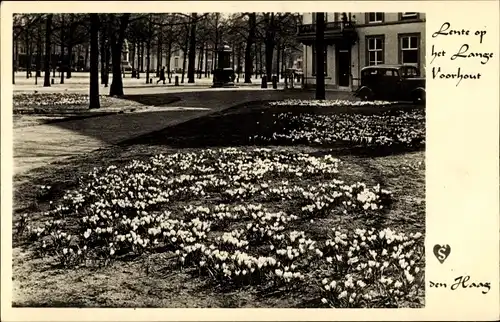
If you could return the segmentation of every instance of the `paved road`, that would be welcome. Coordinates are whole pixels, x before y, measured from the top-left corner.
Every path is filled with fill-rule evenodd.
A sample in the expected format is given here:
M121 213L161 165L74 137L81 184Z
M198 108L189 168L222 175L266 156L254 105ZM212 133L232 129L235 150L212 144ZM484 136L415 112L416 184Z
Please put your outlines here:
M137 112L103 116L57 123L17 128L13 129L14 141L14 173L19 174L61 159L115 144L124 140L129 139L158 130L231 107L245 102L258 100L296 98L313 98L314 92L265 90L255 89L238 90L205 90L201 91L187 90L175 93L175 96L180 97L180 101L164 107L151 108ZM327 94L327 98L333 98L348 97L349 93L337 93L331 92Z
M43 78L38 78L38 82L36 86L34 77L27 79L24 72L17 74L15 80L13 87L13 92L31 92L35 91L44 92L59 92L63 91L76 92L83 92L88 93L89 78L87 73L83 73L87 75L76 74L70 79L66 79L64 84L59 84L60 77L55 78L55 84L49 87L43 87ZM174 86L174 77L171 83L162 84L161 82L157 84L157 79L154 75L149 77L153 79L153 84L145 84L145 75L141 74L141 79L131 78L128 74L123 80L124 88L126 93L134 93L148 89L154 91L176 91L186 89L209 89L213 82L212 76L207 78L203 77L200 79L196 78L194 84L187 83L187 78L184 83L180 83L179 86ZM244 84L242 79L240 79L241 83L235 83L239 88L251 88L260 87L261 79L252 77L252 84ZM105 88L102 84L100 88L101 93L109 93L109 87ZM285 86L282 78L279 87ZM112 76L109 82L111 85Z

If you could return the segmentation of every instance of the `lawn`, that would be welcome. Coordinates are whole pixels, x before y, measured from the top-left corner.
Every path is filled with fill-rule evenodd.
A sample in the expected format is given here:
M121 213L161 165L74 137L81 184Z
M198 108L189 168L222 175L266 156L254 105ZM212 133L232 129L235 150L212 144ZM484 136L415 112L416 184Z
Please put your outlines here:
M425 164L425 115L423 109L410 106L358 106L344 107L278 106L264 102L232 109L185 123L102 150L45 167L15 178L15 198L13 242L13 302L14 306L145 307L419 307L424 306Z
M40 93L36 92L30 93L15 93L13 96L13 124L14 128L61 122L65 121L113 114L121 112L134 111L140 108L162 106L181 100L179 97L172 95L163 95L160 97L157 95L130 95L119 98L106 95L100 95L100 109L89 110L89 96L85 94L68 92L58 93Z

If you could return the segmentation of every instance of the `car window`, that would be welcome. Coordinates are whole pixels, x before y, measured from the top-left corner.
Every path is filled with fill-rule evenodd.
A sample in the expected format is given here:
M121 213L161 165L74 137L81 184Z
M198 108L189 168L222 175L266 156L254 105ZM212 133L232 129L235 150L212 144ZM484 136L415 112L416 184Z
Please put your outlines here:
M410 67L403 69L404 76L407 77L411 77L418 76L418 72L416 68Z
M390 77L398 76L399 74L397 70L389 69L382 71L383 75L386 76L392 76Z

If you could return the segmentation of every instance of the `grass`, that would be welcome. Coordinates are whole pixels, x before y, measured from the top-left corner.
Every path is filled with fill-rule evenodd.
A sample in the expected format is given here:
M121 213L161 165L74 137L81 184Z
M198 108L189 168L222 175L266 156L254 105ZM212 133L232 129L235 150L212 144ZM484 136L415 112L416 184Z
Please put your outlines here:
M59 268L50 257L37 257L33 249L26 241L13 239L13 305L35 307L258 307L314 307L318 301L311 287L299 291L285 292L274 289L259 289L251 286L236 290L213 284L205 279L193 276L191 271L170 270L168 264L168 254L162 253L139 257L125 261L115 261L111 266L100 268ZM42 212L48 209L49 202L61 198L63 192L78 185L78 178L96 167L104 167L111 164L123 164L135 159L145 159L160 153L166 154L176 152L198 151L205 146L226 146L243 145L243 149L254 149L244 140L249 133L273 131L273 125L268 123L267 112L258 106L227 110L218 114L198 119L115 146L39 168L14 178L14 223L22 213L29 213L32 221L43 221ZM346 153L346 146L340 149L300 146L269 146L276 151L288 150L318 154L338 154L343 163L341 167L342 178L352 182L361 181L369 185L379 184L394 192L395 202L385 216L371 219L336 216L332 216L309 222L302 222L300 228L318 238L324 237L328 226L341 226L346 228L379 227L390 227L409 232L425 232L425 184L424 151L417 151L388 155L367 156L356 152ZM38 193L38 185L51 185L50 191L42 199ZM408 306L422 306L423 295ZM301 182L306 186L313 182Z
M145 106L164 106L179 101L179 97L171 95L130 95L118 98L101 95L100 101L101 109L89 110L88 96L83 94L67 93L24 93L13 95L13 124L14 128L47 124L114 114L126 111L132 111Z

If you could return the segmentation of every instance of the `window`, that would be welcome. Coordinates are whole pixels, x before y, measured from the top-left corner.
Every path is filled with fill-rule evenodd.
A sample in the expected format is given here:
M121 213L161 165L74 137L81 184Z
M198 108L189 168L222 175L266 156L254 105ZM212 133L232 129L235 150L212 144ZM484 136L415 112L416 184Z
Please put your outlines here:
M174 68L178 68L179 66L179 58L177 57L175 57L174 62Z
M400 14L400 18L401 20L408 19L418 19L419 15L417 12L404 12Z
M367 65L369 66L383 64L384 62L384 43L385 41L384 36L371 36L366 38L367 58Z
M405 64L414 65L412 66L418 67L419 61L419 51L420 35L417 34L413 35L400 35L399 37L400 51L399 55L400 59L400 63Z
M312 74L315 75L316 75L316 50L314 44L312 47ZM327 75L327 47L325 44L324 51L324 74Z
M384 21L384 13L380 12L371 12L366 14L366 22L369 23L380 23Z

